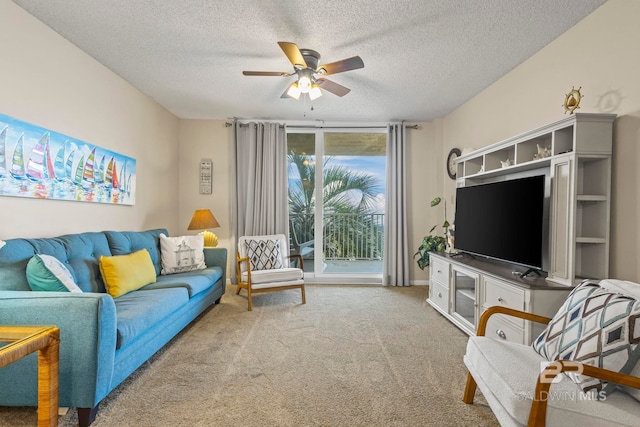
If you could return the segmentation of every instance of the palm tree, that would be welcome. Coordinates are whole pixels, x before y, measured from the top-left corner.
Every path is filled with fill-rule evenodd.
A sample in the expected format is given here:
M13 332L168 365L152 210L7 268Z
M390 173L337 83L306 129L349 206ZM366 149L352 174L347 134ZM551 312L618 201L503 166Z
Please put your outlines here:
M380 243L371 241L371 215L376 195L381 191L381 186L375 176L367 173L352 171L340 165L332 165L330 157L325 160L323 175L323 206L325 214L324 219L324 249L327 256L349 257L356 253L359 241L368 247L381 247ZM291 151L288 156L289 163L296 169L300 179L290 184L288 191L289 210L293 226L300 242L313 239L313 229L315 202L315 165L310 156Z

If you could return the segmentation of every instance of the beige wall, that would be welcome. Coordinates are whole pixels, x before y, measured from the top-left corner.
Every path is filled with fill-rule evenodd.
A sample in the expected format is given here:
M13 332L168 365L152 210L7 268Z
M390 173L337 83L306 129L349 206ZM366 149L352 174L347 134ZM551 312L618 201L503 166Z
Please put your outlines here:
M180 172L179 223L177 232L181 234L192 234L196 232L187 230L188 225L196 209L210 209L220 224L220 228L209 230L217 235L219 240L218 245L231 250L232 246L231 237L232 230L231 213L232 200L231 195L231 186L233 146L233 127L225 127L225 121L215 120L181 120L179 133L180 149L180 157L179 168ZM200 159L212 159L212 195L200 195L199 190L199 167ZM229 263L233 258L233 254L229 253L228 258Z
M444 119L441 164L451 147L482 147L565 117L562 105L565 95L573 86L582 88L584 96L578 112L602 112L619 114L614 129L611 240L611 277L640 282L640 228L639 224L640 194L638 167L640 161L640 57L637 53L640 45L640 26L636 23L640 13L640 0L610 0L581 22ZM454 181L446 180L442 191L451 196L455 190Z
M0 197L0 239L16 237L45 237L68 233L109 229L120 230L139 230L166 226L173 234L178 230L178 119L116 75L10 1L1 1L0 6L0 39L2 43L2 72L0 82L0 113L34 124L137 159L137 189L135 206L120 206L91 203Z
M418 123L418 130L409 130L407 134L407 193L409 218L408 222L409 248L411 256L410 262L411 266L410 279L413 284L426 284L428 277L428 268L423 271L419 269L413 255L430 229L436 224L441 225L444 219L444 206L430 208L430 202L436 197L443 195L442 191L444 178L448 179L444 163L440 160L442 156L442 120L426 123ZM447 214L451 222L451 206L448 199L447 204Z

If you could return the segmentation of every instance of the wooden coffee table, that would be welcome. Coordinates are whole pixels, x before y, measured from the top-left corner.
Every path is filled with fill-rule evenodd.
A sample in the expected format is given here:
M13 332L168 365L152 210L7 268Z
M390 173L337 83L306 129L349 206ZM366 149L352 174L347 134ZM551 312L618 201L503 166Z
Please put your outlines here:
M59 348L60 333L58 328L53 326L0 326L0 369L38 350L38 427L58 426L58 402Z

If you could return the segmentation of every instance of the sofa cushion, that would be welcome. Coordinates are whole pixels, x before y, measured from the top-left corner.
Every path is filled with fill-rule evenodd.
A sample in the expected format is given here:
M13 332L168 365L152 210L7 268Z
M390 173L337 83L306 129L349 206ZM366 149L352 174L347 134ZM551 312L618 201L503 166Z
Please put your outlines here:
M259 289L257 288L275 287L288 284L292 284L291 282L300 281L298 282L303 283L303 271L298 268L283 268L275 270L261 270L251 271L251 278L252 288ZM242 281L248 281L248 273L244 272L242 275Z
M548 362L529 346L486 337L471 337L468 342L464 361L483 392L491 393L514 421L521 425L527 425L531 403L534 397L536 380L541 370L541 362ZM637 401L624 393L616 393L606 396L606 400L593 400L592 394L584 394L572 380L562 374L559 382L552 384L549 392L546 425L635 425L640 416L640 406Z
M117 339L116 348L119 349L124 347L153 326L160 322L166 317L187 303L188 299L188 293L186 289L182 288L175 288L173 289L159 289L151 291L136 291L128 293L114 300L117 314Z
M160 233L161 261L162 269L160 274L166 275L196 270L200 270L206 268L204 253L204 234L188 236L170 237Z
M35 254L27 264L26 271L27 279L32 290L37 291L72 292L82 292L75 282L70 272L66 266L56 258L52 256Z
M51 255L63 263L71 273L76 283L83 292L106 292L99 270L98 260L100 256L110 256L111 252L105 234L97 232L88 232L50 238L28 239L10 239L6 241L7 245L0 250L0 289L7 290L31 290L28 284L25 272L28 261L36 254Z
M161 269L161 262L159 236L162 233L169 236L167 229L155 229L139 232L129 232L107 231L104 232L113 255L124 255L132 253L145 248L149 253L156 272L156 276L160 275Z
M630 373L640 357L640 302L630 296L621 294L600 287L598 283L584 281L571 292L564 303L542 333L533 343L533 348L548 360L574 360L586 364L624 373ZM591 390L609 392L615 390L616 385L597 379L570 373L568 375L586 392Z
M100 268L105 284L107 291L113 298L117 298L127 293L138 289L150 283L154 283L156 279L155 271L149 254L144 248L138 251L127 255L118 255L107 257L104 256L100 258Z
M182 287L188 290L190 298L212 287L222 276L222 267L210 267L206 269L156 277L157 282L146 286L141 289L142 290L164 289L169 288Z

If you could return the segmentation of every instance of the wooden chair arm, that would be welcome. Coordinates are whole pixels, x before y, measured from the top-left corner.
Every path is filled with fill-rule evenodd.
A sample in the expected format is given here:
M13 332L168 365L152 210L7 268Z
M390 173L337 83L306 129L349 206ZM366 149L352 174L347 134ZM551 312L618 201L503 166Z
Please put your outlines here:
M491 306L484 311L481 316L479 322L476 334L476 336L485 336L487 323L490 316L494 314L504 314L540 323L548 324L551 320L551 318L505 307L501 306Z
M248 257L240 257L239 253L237 251L236 256L236 261L237 265L236 267L238 284L242 282L242 277L241 264L244 262L248 263L247 264L248 282L250 282L251 278L251 264Z
M299 261L300 265L300 269L303 270L304 270L304 264L302 256L299 254L291 254L293 255L289 255L288 258L297 258Z
M242 262L246 262L248 270L250 270L251 266L250 262L248 257L239 258L241 257L237 256L237 265L239 269L242 263Z
M583 364L579 362L566 360L558 360L548 365L539 375L536 384L535 393L530 412L528 423L528 427L535 427L544 426L546 421L546 415L547 403L549 399L549 390L554 378L564 372L578 372L582 371L581 375L589 376L618 384L640 389L640 378L625 374L589 365Z

